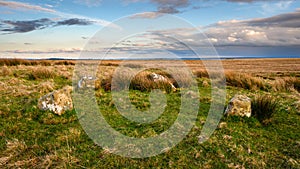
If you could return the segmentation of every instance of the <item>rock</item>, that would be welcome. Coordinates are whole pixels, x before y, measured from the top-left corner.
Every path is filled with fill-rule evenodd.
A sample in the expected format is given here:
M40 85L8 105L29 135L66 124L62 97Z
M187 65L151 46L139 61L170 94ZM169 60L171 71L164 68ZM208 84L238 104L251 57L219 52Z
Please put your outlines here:
M251 99L249 97L242 95L235 95L230 101L225 111L225 115L235 115L244 117L245 116L250 117L251 115Z
M92 77L94 76L89 76L85 75L84 76L83 75L77 83L77 89L88 88L92 88L96 85L94 84L96 79L97 78Z
M71 86L67 86L62 89L54 91L41 97L38 101L38 108L42 110L49 110L53 112L58 115L62 115L66 110L71 110L73 109L73 105L71 96L72 88Z
M159 82L168 83L171 87L173 91L176 91L176 87L174 86L172 82L170 82L170 80L161 75L155 73L151 73L150 75L151 79L155 82Z

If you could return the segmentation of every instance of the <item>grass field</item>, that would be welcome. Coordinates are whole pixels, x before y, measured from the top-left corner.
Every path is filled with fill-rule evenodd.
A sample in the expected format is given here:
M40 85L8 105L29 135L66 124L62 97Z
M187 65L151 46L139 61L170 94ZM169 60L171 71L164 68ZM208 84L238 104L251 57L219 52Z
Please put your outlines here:
M176 146L159 155L141 159L128 158L115 155L109 150L96 145L87 135L80 124L75 110L68 111L60 117L48 111L42 111L37 108L37 102L40 97L52 91L72 84L75 61L35 61L13 60L0 60L0 168L300 168L300 59L254 59L252 60L226 60L222 61L225 73L226 83L226 99L227 103L235 94L244 94L253 99L253 105L256 115L250 118L232 117L222 117L218 127L208 141L199 144L198 139L206 119L211 102L211 83L207 72L201 61L185 61L196 77L200 95L200 107L195 125L184 139ZM110 87L110 79L113 72L119 65L121 61L104 61L99 67L95 89L95 95L100 109L108 123L117 131L127 136L141 138L157 136L167 130L177 118L180 102L180 91L166 91L166 97L168 103L164 112L158 119L148 124L141 124L128 120L118 113L111 96ZM151 87L151 84L139 85L148 83L141 72L140 77L135 78L130 89L130 99L132 103L138 110L144 111L150 108L149 94L151 90L142 90ZM130 69L139 68L141 61L133 61L126 66ZM166 66L176 65L176 61L161 61ZM165 73L158 70L149 70L161 74ZM182 76L182 81L187 80Z

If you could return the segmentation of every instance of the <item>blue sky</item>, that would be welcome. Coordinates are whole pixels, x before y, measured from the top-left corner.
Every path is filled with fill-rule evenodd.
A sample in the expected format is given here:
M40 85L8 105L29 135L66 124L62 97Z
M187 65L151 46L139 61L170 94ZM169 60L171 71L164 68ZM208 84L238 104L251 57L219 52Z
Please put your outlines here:
M127 16L130 16L125 19L127 25L133 23L135 27L139 27L139 23L150 23L168 15L182 18L184 20L202 31L206 36L199 36L199 32L195 31L190 31L190 26L182 27L186 24L179 24L169 28L168 22L161 23L167 30L155 30L157 32L175 35L197 50L202 40L206 37L205 41L210 41L220 55L239 56L300 56L300 1L294 0L201 0L194 1L190 0L70 0L26 0L18 1L0 0L0 57L4 58L8 57L29 58L70 57L75 58L79 57L81 50L85 49L85 46L95 34L104 27L109 27L109 24ZM130 41L130 46L142 46L137 43L145 43L150 39L140 38L136 42L133 37ZM167 46L162 37L155 37L155 43L163 44ZM146 51L161 49L162 47L157 45L149 47L149 43ZM182 49L173 45L170 51L174 51L180 54ZM105 49L109 48L108 44L101 43L97 47ZM118 48L126 48L126 53L131 49L123 44ZM127 27L122 22L121 27ZM134 48L135 51L142 48Z

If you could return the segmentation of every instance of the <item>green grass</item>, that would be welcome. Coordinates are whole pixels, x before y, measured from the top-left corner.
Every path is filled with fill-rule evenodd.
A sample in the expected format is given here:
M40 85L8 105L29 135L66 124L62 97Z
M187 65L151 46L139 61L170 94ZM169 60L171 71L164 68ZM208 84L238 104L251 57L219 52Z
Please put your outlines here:
M133 159L110 154L109 151L98 146L87 136L79 122L75 111L67 111L63 116L58 116L48 111L41 111L36 107L38 98L47 92L40 91L39 84L50 82L55 90L71 83L69 79L56 72L54 77L46 78L28 79L28 72L17 69L9 71L16 73L11 73L7 76L0 76L0 81L6 83L5 90L0 89L0 168L124 168L300 168L300 115L299 111L294 105L299 99L299 93L254 91L263 94L268 94L275 98L280 108L272 115L272 119L268 125L264 125L255 117L246 118L234 117L225 117L221 118L222 125L218 127L208 141L199 144L197 138L200 134L208 112L211 100L211 89L202 85L204 81L209 80L204 77L198 79L200 96L200 108L196 123L189 133L178 145L164 153L156 156L142 159ZM118 113L113 103L110 92L100 88L95 93L99 106L109 124L122 134L133 137L151 137L162 133L172 125L177 116L180 104L180 92L171 92L166 94L168 105L162 115L156 120L148 124L141 124L128 120ZM129 96L134 107L142 111L148 110L150 106L149 97L150 93L132 89ZM256 95L253 91L237 87L229 86L227 90L227 101L237 93L242 93L252 97ZM14 81L9 82L12 77Z

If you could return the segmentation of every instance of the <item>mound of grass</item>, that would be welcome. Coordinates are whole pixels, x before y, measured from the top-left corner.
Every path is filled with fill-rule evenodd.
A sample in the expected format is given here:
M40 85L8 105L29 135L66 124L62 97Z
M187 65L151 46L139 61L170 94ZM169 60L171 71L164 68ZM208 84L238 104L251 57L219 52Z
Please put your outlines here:
M264 90L268 90L269 86L268 88L269 85L263 81L263 79L258 77L254 77L248 74L239 73L229 72L225 72L226 83L229 87L230 86L251 90L259 90L257 89ZM222 77L220 73L222 72L213 72L209 73L205 70L200 70L202 71L198 71L194 72L195 76L199 78L200 78L221 79Z
M54 71L47 68L43 68L45 67L41 68L34 69L29 73L28 74L28 79L31 80L44 79L55 78L57 75Z
M139 73L136 76L132 77L132 79L130 83L128 83L128 79L130 79L130 75L132 70L129 67L128 69L124 69L124 71L123 72L119 72L101 81L101 86L104 90L108 91L112 88L118 90L122 90L127 88L135 90L146 91L150 91L153 89L162 89L169 93L170 91L171 93L172 89L171 85L167 81L155 82L151 79L150 75L153 71L154 72L165 77L169 82L173 83L175 80L170 75L165 73L165 72L154 70L146 70ZM113 79L115 83L114 86L111 85ZM173 84L177 87L176 83Z
M272 85L274 91L284 91L282 92L297 90L299 93L300 89L300 79L296 77L287 77L283 78L280 78L275 80Z
M279 108L279 104L277 100L271 96L269 95L258 95L252 100L251 105L252 111L252 115L256 118L263 124L268 124L273 116L278 110Z
M0 70L0 75L3 76L10 76L12 72L11 69L10 69L5 65L1 67Z
M225 74L226 78L226 83L231 86L238 87L251 90L258 90L256 89L266 90L268 89L268 85L265 83L264 82L262 78L256 77L250 76L252 75L237 73L228 72Z

